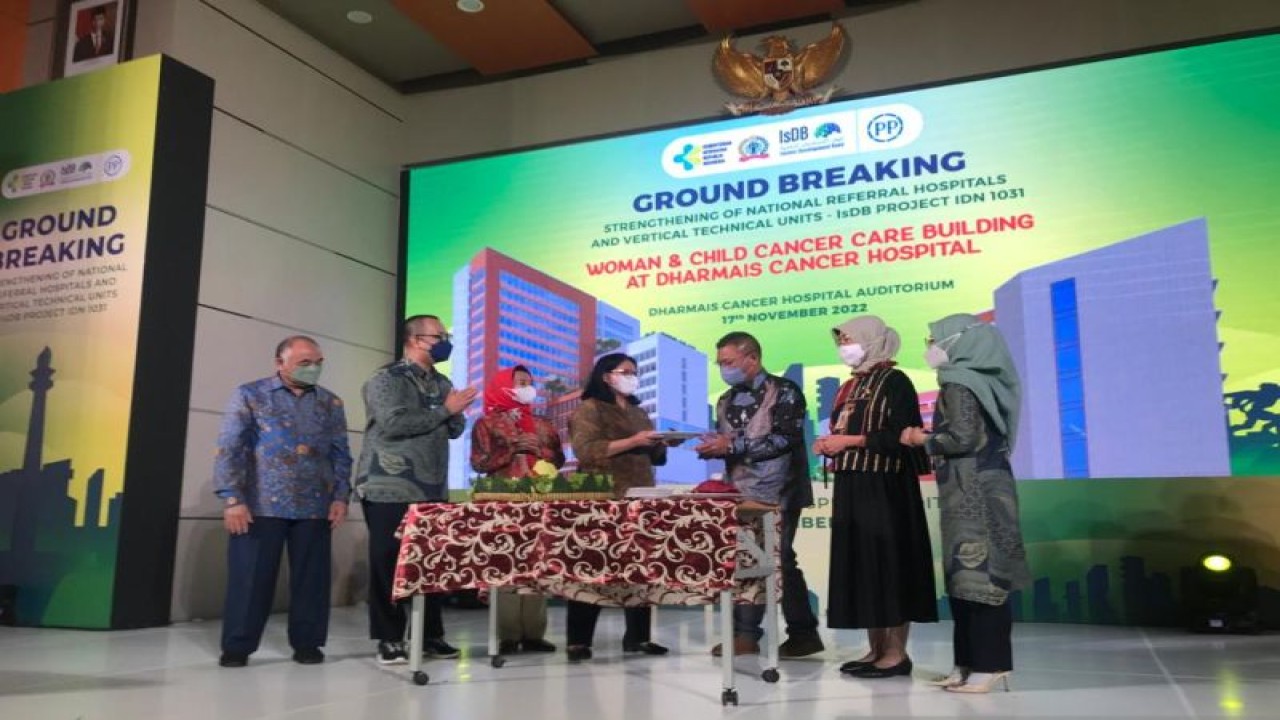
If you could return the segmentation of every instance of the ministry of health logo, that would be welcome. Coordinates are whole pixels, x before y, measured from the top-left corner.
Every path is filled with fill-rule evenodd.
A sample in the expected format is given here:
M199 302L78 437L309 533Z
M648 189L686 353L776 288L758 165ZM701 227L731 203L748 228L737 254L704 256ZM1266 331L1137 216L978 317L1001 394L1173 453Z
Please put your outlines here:
M754 135L743 140L738 146L739 156L739 160L743 162L755 159L763 159L768 157L769 143L764 137Z

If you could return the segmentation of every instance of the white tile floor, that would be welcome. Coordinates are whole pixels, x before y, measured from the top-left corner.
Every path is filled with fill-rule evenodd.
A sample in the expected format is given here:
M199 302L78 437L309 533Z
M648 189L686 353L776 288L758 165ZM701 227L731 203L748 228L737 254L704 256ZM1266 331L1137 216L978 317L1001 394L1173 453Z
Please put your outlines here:
M385 668L374 663L361 608L335 609L326 664L302 667L291 662L280 616L272 618L264 645L245 670L217 668L218 622L194 623L143 631L95 632L0 628L0 720L206 718L249 720L260 718L440 718L446 720L641 719L681 720L700 717L765 718L957 717L974 718L1280 718L1280 640L1275 637L1195 636L1172 630L1024 624L1016 626L1013 692L982 696L954 696L925 685L920 679L950 667L949 623L918 627L909 647L917 667L915 679L855 680L840 677L837 664L861 651L856 632L827 635L828 651L812 659L784 662L779 684L763 684L752 659L739 660L740 707L721 708L719 670L707 654L708 628L702 609L661 609L655 639L674 648L667 658L621 657L622 613L608 610L601 617L594 662L570 667L562 656L517 656L501 669L492 669L483 654L486 612L449 610L445 616L451 642L465 648L463 660L427 662L432 684L421 688L408 682L405 667ZM551 640L562 643L563 609L552 608Z

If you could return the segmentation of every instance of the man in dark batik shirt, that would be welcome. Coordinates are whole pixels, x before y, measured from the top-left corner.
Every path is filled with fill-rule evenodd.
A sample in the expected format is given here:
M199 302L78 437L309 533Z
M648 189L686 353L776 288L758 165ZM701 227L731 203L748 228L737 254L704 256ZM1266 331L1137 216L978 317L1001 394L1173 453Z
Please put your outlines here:
M717 400L717 433L695 448L702 458L724 458L727 479L748 499L781 506L782 532L781 542L783 593L782 604L789 639L780 646L781 658L805 657L825 649L817 631L818 621L808 603L808 587L798 566L793 544L801 512L814 503L803 431L806 407L803 395L796 383L764 371L760 343L750 334L732 331L717 343L717 360L723 381L731 387ZM735 654L758 654L765 605L736 605L734 610ZM721 649L718 645L711 651L718 656Z

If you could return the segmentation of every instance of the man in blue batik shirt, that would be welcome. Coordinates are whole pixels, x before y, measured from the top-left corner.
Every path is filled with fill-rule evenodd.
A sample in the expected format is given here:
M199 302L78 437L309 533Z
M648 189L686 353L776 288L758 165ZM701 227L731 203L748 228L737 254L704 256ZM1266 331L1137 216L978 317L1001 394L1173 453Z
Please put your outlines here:
M214 489L224 504L224 524L229 532L228 571L220 666L242 668L258 646L271 608L282 552L288 545L290 584L288 636L295 663L310 664L323 663L330 607L331 533L346 517L352 459L348 445L346 420L342 400L317 384L324 359L317 342L305 336L291 336L276 346L276 375L237 387L228 405L220 431L214 471Z

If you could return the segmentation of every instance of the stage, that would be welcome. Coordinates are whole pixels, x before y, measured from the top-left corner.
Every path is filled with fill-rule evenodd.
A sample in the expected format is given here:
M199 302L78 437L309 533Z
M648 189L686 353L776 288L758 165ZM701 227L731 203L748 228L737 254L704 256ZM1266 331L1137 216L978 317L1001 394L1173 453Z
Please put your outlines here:
M950 667L950 623L917 627L909 645L916 667L914 679L856 680L840 677L837 664L862 651L855 632L824 633L828 651L812 658L781 663L782 680L774 686L760 681L754 657L738 660L739 708L720 707L718 666L706 652L713 633L702 608L659 608L655 640L672 647L672 655L655 659L621 655L622 612L606 609L597 632L596 660L569 666L563 655L515 655L503 669L492 669L484 655L486 612L446 609L448 640L463 649L463 659L425 661L432 684L419 688L408 681L407 666L376 665L362 607L334 609L325 664L305 667L290 661L282 616L272 616L262 648L244 670L217 667L219 622L188 623L155 630L103 632L0 627L0 716L6 720L57 718L92 720L314 718L444 718L449 720L640 719L680 720L705 717L764 718L950 717L1123 718L1275 717L1280 706L1280 643L1272 636L1202 636L1173 630L1050 624L1016 624L1013 690L985 696L956 696L928 686L923 680ZM563 607L552 607L549 640L563 647Z

